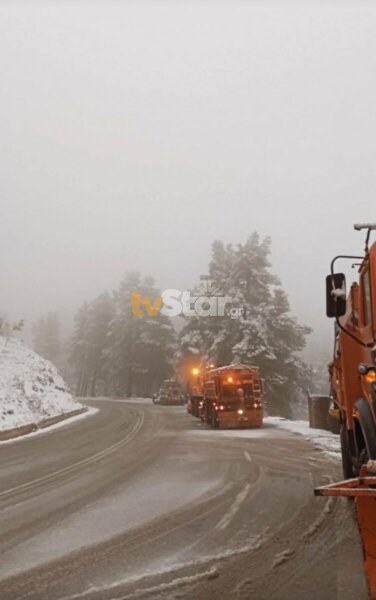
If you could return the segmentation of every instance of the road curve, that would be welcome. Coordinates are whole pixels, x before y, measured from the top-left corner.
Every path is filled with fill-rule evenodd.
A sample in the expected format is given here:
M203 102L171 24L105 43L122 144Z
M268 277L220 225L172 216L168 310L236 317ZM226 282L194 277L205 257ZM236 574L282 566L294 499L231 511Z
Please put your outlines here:
M155 406L149 401L93 400L90 404L100 409L96 414L53 431L0 446L0 600L123 600L135 598L205 600L209 598L270 600L366 600L368 596L363 573L362 556L351 501L313 498L313 487L340 477L339 465L301 437L270 427L255 431L213 431L186 414L183 409Z

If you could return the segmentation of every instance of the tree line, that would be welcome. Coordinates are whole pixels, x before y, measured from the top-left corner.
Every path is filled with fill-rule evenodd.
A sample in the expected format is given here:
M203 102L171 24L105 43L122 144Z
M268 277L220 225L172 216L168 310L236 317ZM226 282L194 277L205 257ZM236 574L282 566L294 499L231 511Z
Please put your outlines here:
M175 320L157 311L144 311L143 317L135 316L132 304L132 294L153 299L158 298L160 293L151 277L144 277L135 272L128 272L113 293L105 292L90 302L84 302L75 316L73 336L68 345L67 358L70 376L78 396L112 395L125 396L148 396L157 391L162 380L173 375L178 364L191 358L219 366L235 362L259 366L266 381L269 412L288 415L292 405L309 380L310 370L300 356L311 328L299 324L291 313L288 298L278 278L272 273L270 261L271 242L269 238L262 239L254 232L243 244L232 245L214 241L206 276L191 291L193 296L206 296L209 301L222 295L232 299L225 313L214 316L208 310L192 316L183 316L183 325L178 332ZM35 324L33 331L35 349L52 361L59 345L57 316L51 313Z

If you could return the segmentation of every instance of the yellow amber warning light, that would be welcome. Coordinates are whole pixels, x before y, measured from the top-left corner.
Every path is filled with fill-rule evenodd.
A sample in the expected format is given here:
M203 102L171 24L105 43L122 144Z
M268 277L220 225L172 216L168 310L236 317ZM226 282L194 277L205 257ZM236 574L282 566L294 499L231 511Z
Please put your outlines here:
M376 381L376 372L375 370L371 370L365 375L365 379L368 384L370 384Z

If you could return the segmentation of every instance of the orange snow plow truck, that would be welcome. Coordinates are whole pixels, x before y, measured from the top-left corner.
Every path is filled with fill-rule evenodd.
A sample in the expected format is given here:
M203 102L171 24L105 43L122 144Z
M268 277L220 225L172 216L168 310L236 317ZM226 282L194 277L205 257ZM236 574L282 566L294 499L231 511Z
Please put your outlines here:
M346 480L317 488L314 493L319 496L345 497L354 498L357 512L359 528L363 547L364 567L371 599L376 600L376 343L376 242L369 248L370 233L376 230L376 224L354 225L357 231L366 230L367 234L366 239L365 253L362 257L341 255L334 258L331 264L331 272L326 281L327 315L335 319L335 348L333 360L329 366L333 402L338 406L341 424L341 445L343 470ZM358 281L352 284L348 297L346 294L345 275L334 271L335 262L340 259L346 259L351 261L352 266L358 268Z
M326 280L327 316L335 319L335 345L333 361L329 365L333 403L338 407L341 424L341 444L343 471L346 478L358 476L362 465L371 460L376 460L376 249L376 242L369 248L370 233L376 229L376 224L354 225L355 230L367 230L365 255L360 257L343 255L335 257L331 264L331 271ZM357 282L353 283L347 297L346 290L345 274L335 272L335 265L338 260L350 260L353 267L358 268L359 277Z
M240 364L233 364L217 368L210 368L198 373L198 369L195 369L196 380L192 400L192 413L214 428L232 428L261 427L263 422L263 405L264 387L258 367L248 366Z

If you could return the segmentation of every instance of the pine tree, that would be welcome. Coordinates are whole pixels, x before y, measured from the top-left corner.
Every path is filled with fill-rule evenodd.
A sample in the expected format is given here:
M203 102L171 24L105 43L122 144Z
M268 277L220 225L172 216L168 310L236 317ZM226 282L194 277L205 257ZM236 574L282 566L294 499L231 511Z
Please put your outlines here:
M6 337L5 346L7 343L9 338L16 332L20 332L23 328L25 323L24 318L16 322L11 322L0 316L0 336Z
M89 303L85 301L81 306L77 312L74 319L74 334L71 343L71 348L68 361L72 367L76 384L76 395L79 397L84 397L87 395L88 383L88 371L87 367L88 359L88 342L89 320Z
M34 350L46 359L56 363L60 352L60 326L58 316L56 312L50 312L45 316L41 317L32 327L33 343Z
M98 385L105 396L109 385L109 373L107 357L110 350L109 335L110 324L113 318L114 305L111 297L106 291L90 303L85 302L79 310L75 318L75 330L71 346L71 351L69 361L74 368L76 381L76 395L85 397L97 395Z
M186 324L180 334L179 361L195 354L201 356L203 362L212 362L218 366L238 362L258 366L266 380L270 412L289 416L293 399L299 389L305 385L307 368L298 353L305 347L305 338L311 329L299 325L291 315L288 300L277 277L271 273L269 259L271 242L269 237L261 241L257 233L253 233L244 244L238 244L236 248L218 241L213 244L209 272L215 293L231 296L231 306L233 319L229 313L222 317L204 317L196 316L186 318Z
M109 375L107 365L107 356L110 350L109 331L109 327L113 317L114 308L112 299L108 293L104 292L89 305L87 341L88 339L88 367L90 370L90 387L89 394L94 397L97 393L97 387L100 383L102 392L105 396L109 383L108 379Z
M165 317L159 312L152 316L148 315L146 309L142 308L143 316L136 316L132 309L132 294L137 293L144 298L149 298L151 303L160 295L151 278L142 279L139 273L128 273L114 293L114 317L110 328L111 350L109 357L114 380L118 393L130 396L134 393L148 396L159 386L161 381L170 375L172 370L172 358L175 348L175 331L169 319Z

